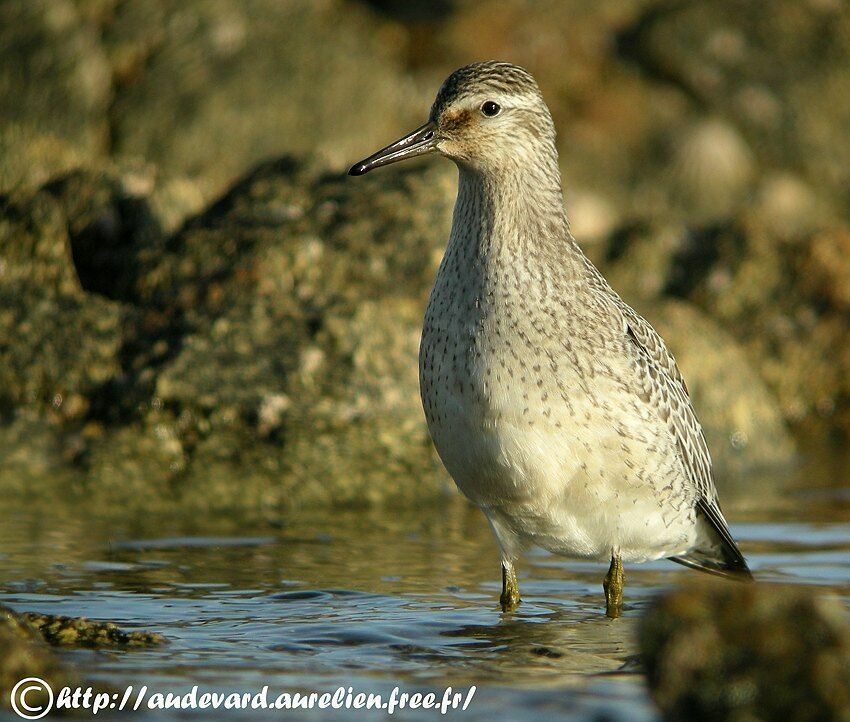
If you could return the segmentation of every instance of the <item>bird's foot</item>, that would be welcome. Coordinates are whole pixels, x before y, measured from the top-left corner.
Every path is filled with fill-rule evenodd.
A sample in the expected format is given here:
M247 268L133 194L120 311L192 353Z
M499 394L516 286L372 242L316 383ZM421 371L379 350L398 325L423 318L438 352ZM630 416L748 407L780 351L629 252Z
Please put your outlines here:
M508 562L503 562L502 567L502 592L500 596L500 604L503 612L508 612L514 610L519 604L521 600L516 574L512 563Z
M612 619L616 619L621 615L622 609L623 595L625 576L622 562L619 556L613 555L609 569L603 583L603 587L606 599L606 616Z

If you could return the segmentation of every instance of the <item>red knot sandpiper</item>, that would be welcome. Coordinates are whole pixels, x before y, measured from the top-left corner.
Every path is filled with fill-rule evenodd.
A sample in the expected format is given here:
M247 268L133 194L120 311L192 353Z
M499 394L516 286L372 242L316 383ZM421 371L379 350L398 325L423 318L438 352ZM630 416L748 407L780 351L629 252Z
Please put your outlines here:
M525 69L503 62L482 62L457 69L440 88L426 124L352 167L348 173L358 176L380 166L436 151L454 161L459 169L459 187L449 240L427 307L420 349L420 390L428 426L440 458L462 492L484 512L500 545L502 561L502 608L511 610L520 600L514 562L524 545L533 544L565 557L611 562L604 584L607 616L620 616L624 583L623 562L641 562L663 558L722 576L751 579L747 564L731 535L719 505L707 445L678 365L655 329L621 299L575 243L565 213L553 122L536 82Z

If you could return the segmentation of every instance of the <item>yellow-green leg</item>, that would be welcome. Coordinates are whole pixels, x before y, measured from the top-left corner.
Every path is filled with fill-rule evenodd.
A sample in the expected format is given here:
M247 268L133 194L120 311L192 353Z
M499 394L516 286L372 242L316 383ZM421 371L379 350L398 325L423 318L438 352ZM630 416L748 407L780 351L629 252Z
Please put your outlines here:
M521 601L516 573L512 562L508 561L502 561L502 592L500 598L500 603L503 611L507 612L517 607Z
M610 566L603 583L606 599L606 616L613 619L618 618L621 614L625 576L622 561L618 555L612 555Z

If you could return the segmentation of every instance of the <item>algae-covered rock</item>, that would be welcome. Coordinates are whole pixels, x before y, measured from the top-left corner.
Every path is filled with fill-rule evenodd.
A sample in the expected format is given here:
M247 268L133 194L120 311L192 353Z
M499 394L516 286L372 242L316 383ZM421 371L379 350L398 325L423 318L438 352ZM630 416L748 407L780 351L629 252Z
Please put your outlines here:
M119 373L118 353L120 348L119 309L105 300L72 295L52 297L31 286L4 283L0 288L0 337L15 340L0 342L0 405L50 404L65 415L80 416L85 412L89 397L98 388Z
M100 172L76 171L55 177L41 188L59 203L70 247L70 255L54 261L76 275L84 291L118 301L135 301L136 277L143 272L150 258L158 256L163 244L163 235L159 221L151 207L151 188L144 183L140 192L132 187L138 183L131 175L123 176Z
M762 5L744 0L710 0L701 2L659 4L650 9L632 31L629 49L646 73L678 86L701 104L730 119L750 141L758 155L776 165L802 169L807 179L841 199L850 185L850 143L846 131L850 118L850 70L850 18L843 3L781 0L770 4L770 13Z
M37 193L31 196L23 194L0 197L0 281L5 286L24 283L41 288L45 294L78 294L82 290L73 264L65 217L58 203L48 193Z
M81 681L75 671L53 651L52 647L101 649L111 650L157 646L167 642L161 634L142 631L125 631L113 623L96 621L80 618L29 612L19 613L0 604L0 705L8 707L10 702L10 692L20 680L31 676L44 681L55 693L62 688L79 686ZM27 691L26 702L32 707L49 704L48 693L43 688Z
M3 459L0 481L4 490L37 494L48 490L45 478L57 485L70 484L68 473L102 431L101 420L119 418L129 413L139 394L132 393L122 361L125 350L140 333L142 320L134 310L114 299L131 300L136 270L143 267L144 251L156 248L157 226L146 212L143 201L124 192L119 181L99 174L73 173L55 179L32 195L22 191L0 198L0 424L0 453Z
M19 617L35 629L44 641L53 646L94 648L99 649L145 647L161 645L166 641L162 634L140 631L124 631L112 622L102 622L80 617L72 617L31 612L25 612Z
M45 681L55 690L75 683L76 677L59 659L46 643L36 628L23 616L4 606L0 606L0 705L9 707L10 692L19 681L28 677L36 677ZM27 695L27 703L33 707L48 703L47 695L44 690L34 690Z
M18 416L36 411L51 425L72 423L65 438L57 443L71 461L85 445L79 426L88 420L113 420L130 415L144 390L123 363L135 347L147 344L146 328L151 324L143 309L128 305L137 300L137 279L163 248L163 235L145 194L132 190L132 179L85 171L76 171L55 178L34 193L19 191L0 199L0 406ZM20 418L5 418L9 438L15 437Z
M850 719L850 627L847 610L838 602L818 597L813 590L786 586L718 582L697 584L664 594L647 609L640 624L639 639L652 696L668 720L747 722L754 720L785 720L824 722Z
M286 158L264 164L174 236L164 240L145 196L132 195L119 178L79 172L55 180L29 199L6 199L6 275L0 289L9 299L2 319L17 342L3 347L0 359L7 407L41 413L49 428L26 446L44 470L52 451L86 472L82 486L105 503L152 510L178 502L206 508L279 509L302 503L367 503L419 499L441 493L448 485L430 444L418 397L417 349L425 303L445 243L456 180L448 163L395 169L354 182ZM776 407L733 340L687 303L654 302L637 306L655 323L680 358L720 469L736 471L787 462L793 450ZM681 247L671 241L670 253L658 255L656 286L646 287L624 272L612 277L627 299L651 297L668 281L670 256ZM616 268L643 268L637 278L655 278L631 257L642 253L639 241L628 241ZM9 423L4 439L12 445L34 421Z
M114 151L118 156L143 158L169 177L188 177L198 182L207 200L224 190L234 179L258 162L285 153L313 151L340 167L369 148L383 145L427 111L428 99L418 98L398 71L397 33L361 5L333 0L284 2L261 0L245 3L234 0L171 0L155 3L120 3L103 29L104 44L117 74L116 91L112 111Z
M447 233L455 183L449 163L382 173L353 182L322 174L364 155L424 120L433 93L450 70L473 59L500 58L525 64L538 79L557 122L569 211L579 241L622 295L657 325L681 361L719 469L738 471L789 460L791 447L783 422L815 431L850 430L850 327L846 241L847 137L848 17L835 3L780 0L767 16L745 0L673 3L569 0L454 2L418 11L391 2L238 0L135 2L108 0L4 0L0 7L0 194L0 240L0 447L4 488L20 488L69 464L87 475L82 486L110 501L148 507L182 500L217 508L276 508L309 501L375 501L437 494L446 482L425 434L416 386L416 347L424 304ZM303 151L307 164L276 157Z
M282 508L296 503L339 502L366 503L433 496L446 488L446 479L431 448L419 402L417 372L418 340L425 303L445 240L454 192L454 173L445 165L401 169L355 184L344 178L321 175L286 158L263 166L170 241L160 261L138 280L138 294L152 309L161 308L159 335L151 342L164 348L161 357L150 363L144 348L130 364L152 379L151 402L135 432L108 432L93 444L87 459L92 489L110 488L110 495L162 478L185 503L218 508Z
M703 248L682 254L682 265L693 264L692 270L671 283L676 293L692 300L733 333L752 362L754 368L777 399L785 419L815 432L827 428L850 429L850 309L845 301L846 287L850 274L847 251L850 246L850 232L843 226L790 239L775 236L759 219L745 216L737 222L720 225L694 238Z
M63 415L82 416L92 392L119 372L118 355L121 343L120 326L121 310L117 304L83 291L73 262L66 217L58 203L48 193L40 192L30 198L0 198L0 371L0 406L9 407L32 405L55 409Z
M0 147L9 146L13 152L0 154L0 192L21 183L44 182L51 172L75 165L72 161L101 156L106 153L108 141L107 111L111 94L111 69L101 46L97 31L79 12L76 4L68 0L4 0L0 5Z

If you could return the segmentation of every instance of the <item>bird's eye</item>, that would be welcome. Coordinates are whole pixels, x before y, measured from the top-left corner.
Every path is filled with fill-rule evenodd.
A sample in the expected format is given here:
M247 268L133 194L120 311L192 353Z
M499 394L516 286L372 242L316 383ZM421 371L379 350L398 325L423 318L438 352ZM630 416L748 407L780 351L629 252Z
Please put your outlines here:
M481 111L485 116L490 117L496 116L501 110L500 105L493 101L485 101L481 107Z

